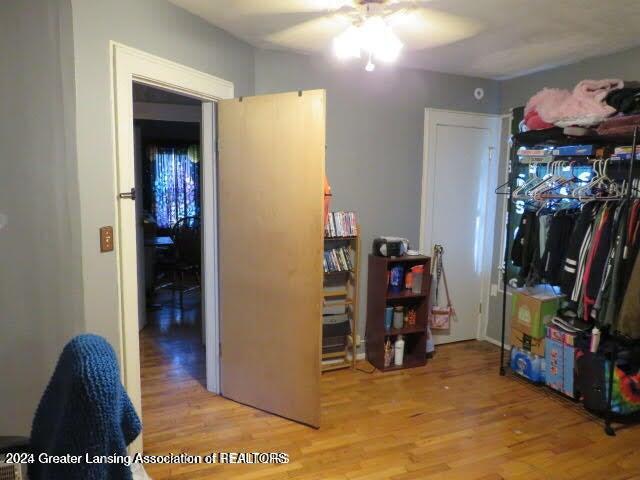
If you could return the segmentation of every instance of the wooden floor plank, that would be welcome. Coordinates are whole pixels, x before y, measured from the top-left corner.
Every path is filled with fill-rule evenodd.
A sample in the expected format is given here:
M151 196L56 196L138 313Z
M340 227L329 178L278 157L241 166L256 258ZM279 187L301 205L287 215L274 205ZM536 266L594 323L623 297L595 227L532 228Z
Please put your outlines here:
M149 325L141 332L144 442L146 454L186 453L280 451L290 454L289 465L146 465L153 479L295 479L300 480L355 479L466 479L640 479L640 427L623 427L613 439L604 435L601 424L572 404L559 400L541 388L497 374L498 350L486 342L465 342L441 347L425 367L383 374L343 370L322 375L322 427L316 430L213 395L205 390L204 349L200 341L199 303L186 300L184 312L166 307L150 315Z

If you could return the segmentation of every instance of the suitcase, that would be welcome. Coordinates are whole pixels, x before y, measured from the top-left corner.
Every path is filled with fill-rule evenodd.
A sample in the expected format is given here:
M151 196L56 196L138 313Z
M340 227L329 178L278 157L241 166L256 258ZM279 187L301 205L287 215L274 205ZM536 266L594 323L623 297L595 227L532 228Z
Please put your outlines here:
M578 388L583 396L583 403L586 408L599 413L607 412L608 400L608 390L610 366L610 361L601 353L586 352L577 362L577 378ZM628 350L619 353L614 370L614 377L612 393L611 412L621 415L629 415L640 412L640 364L636 354Z

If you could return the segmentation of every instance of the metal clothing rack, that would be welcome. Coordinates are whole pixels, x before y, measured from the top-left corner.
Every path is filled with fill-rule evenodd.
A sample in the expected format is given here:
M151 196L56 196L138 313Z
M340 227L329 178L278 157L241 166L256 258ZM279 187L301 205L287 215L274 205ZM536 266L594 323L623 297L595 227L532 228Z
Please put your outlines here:
M523 146L536 146L518 141L517 136L511 144L508 168L508 181L496 189L495 194L508 195L506 223L506 237L503 261L503 285L501 331L500 362L499 372L501 376L506 375L506 371L504 355L505 351L505 335L507 308L507 292L509 287L508 268L510 257L510 241L513 237L511 222L513 216L514 200L513 193L517 176L518 154L518 149ZM604 430L607 435L614 436L615 432L611 425L614 418L614 412L612 412L612 398L615 368L615 364L618 358L618 341L614 341L613 350L608 354L609 366L607 405L607 409L604 415L605 424ZM628 161L627 184L627 189L624 197L629 205L630 202L633 182L635 177L634 172L638 134L638 127L635 127L631 140L632 147L630 157ZM592 140L601 143L606 142L613 145L628 144L629 137L622 138L594 137L566 137L561 143L565 144L578 143L584 144ZM627 232L627 221L623 225L622 238L626 238ZM533 142L537 145L544 144L544 139ZM551 158L546 162L540 161L535 163L550 163L555 160ZM612 285L616 285L618 279L614 278ZM498 191L504 187L507 191ZM619 159L616 163L625 161Z

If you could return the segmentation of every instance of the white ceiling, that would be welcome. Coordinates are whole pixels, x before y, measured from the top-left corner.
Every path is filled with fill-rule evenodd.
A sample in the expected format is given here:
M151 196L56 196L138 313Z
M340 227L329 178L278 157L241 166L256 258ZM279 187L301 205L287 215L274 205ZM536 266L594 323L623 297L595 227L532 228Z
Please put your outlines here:
M398 63L409 67L491 78L508 78L640 45L640 0L449 0L407 1L389 0L390 8L413 7L403 23L393 28L405 45ZM174 3L257 47L305 53L330 54L331 40L349 24L353 0L169 0Z

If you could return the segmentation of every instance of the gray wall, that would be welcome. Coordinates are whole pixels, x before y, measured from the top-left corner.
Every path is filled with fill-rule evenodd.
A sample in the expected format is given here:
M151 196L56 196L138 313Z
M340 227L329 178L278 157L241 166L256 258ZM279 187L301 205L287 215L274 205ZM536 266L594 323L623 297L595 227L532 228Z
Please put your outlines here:
M84 285L84 313L87 330L105 336L118 351L119 345L116 257L114 253L100 253L97 234L99 226L115 224L115 196L109 53L109 40L122 43L220 77L234 83L237 96L253 94L253 48L185 11L163 0L72 0L75 55L78 171L80 186L83 273Z
M69 0L12 0L2 2L0 18L0 46L4 46L0 60L0 102L3 119L0 123L0 213L8 216L8 222L0 231L0 358L4 373L0 386L0 434L28 434L35 408L54 367L62 346L73 335L83 330L78 182L75 153L73 70L73 48L71 34L71 5Z
M551 87L572 89L580 80L587 79L618 78L625 80L640 80L640 47L627 50L609 55L593 58L569 65L501 82L501 111L508 112L510 108L524 105L531 96L544 87Z
M374 237L380 235L395 235L407 237L413 245L418 246L419 235L424 109L428 107L488 113L496 113L499 109L498 82L410 69L385 69L381 67L373 73L366 73L359 61L346 65L332 63L330 59L270 51L258 50L255 56L255 93L260 94L305 89L323 88L327 90L327 174L332 187L333 197L332 210L356 210L362 227L361 312L359 332L363 338L366 312L367 255ZM477 102L472 93L477 86L485 88L485 98Z

